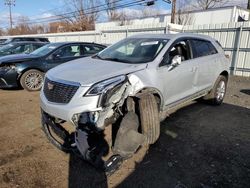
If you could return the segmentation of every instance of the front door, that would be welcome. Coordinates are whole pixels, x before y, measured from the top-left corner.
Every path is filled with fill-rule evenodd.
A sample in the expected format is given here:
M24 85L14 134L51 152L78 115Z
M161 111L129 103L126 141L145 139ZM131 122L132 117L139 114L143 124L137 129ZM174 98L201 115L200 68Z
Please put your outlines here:
M197 84L197 63L191 59L190 47L188 41L183 40L175 43L167 52L164 57L163 64L159 67L158 74L163 84L163 88L165 105L170 107L186 99L198 91L196 86ZM181 64L178 65L170 69L171 61L177 56L181 56Z
M47 70L48 70L56 66L69 61L76 59L81 57L80 45L74 44L73 45L69 45L62 47L61 48L57 50L47 58Z

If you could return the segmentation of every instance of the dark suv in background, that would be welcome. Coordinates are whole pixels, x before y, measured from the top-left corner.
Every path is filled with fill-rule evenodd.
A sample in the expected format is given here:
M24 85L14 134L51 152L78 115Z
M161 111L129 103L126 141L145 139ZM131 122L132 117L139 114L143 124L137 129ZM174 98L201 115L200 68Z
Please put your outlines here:
M26 41L33 42L44 42L48 43L51 42L47 39L49 38L37 37L10 37L12 38L4 39L0 39L0 41L4 41L1 43L0 44L0 45L4 45L14 42L19 42L24 41L28 42Z

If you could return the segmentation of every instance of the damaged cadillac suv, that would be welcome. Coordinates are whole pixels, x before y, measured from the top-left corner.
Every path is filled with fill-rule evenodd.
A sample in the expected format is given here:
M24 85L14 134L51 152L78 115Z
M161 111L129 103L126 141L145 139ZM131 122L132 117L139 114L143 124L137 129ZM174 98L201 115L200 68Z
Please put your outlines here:
M67 152L74 151L85 160L97 167L109 172L117 168L123 159L127 158L137 151L140 146L152 144L156 142L160 134L160 122L166 118L172 111L195 99L202 98L217 106L222 103L225 95L229 72L229 62L219 44L213 39L207 36L190 34L161 35L147 34L129 37L107 48L94 56L75 60L52 69L46 74L43 88L40 95L41 100L42 122L43 129L50 141L60 149ZM106 161L102 160L109 150L104 131L107 126L112 126L112 149L113 155Z

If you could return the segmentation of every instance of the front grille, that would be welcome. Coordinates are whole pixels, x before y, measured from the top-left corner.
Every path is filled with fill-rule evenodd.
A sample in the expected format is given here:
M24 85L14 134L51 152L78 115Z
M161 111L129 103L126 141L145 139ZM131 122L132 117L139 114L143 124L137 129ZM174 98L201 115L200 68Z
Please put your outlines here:
M52 81L47 78L45 78L43 90L44 94L48 101L56 103L60 103L64 104L69 103L72 98L75 94L79 86L73 85Z

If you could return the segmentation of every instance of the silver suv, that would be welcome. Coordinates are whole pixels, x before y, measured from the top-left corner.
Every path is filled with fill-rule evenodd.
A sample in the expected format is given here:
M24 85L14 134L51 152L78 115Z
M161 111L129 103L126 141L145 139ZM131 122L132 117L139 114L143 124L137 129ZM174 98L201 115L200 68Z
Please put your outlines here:
M176 109L193 100L201 98L213 104L218 105L222 103L225 95L229 72L229 62L218 42L207 36L188 34L162 35L146 34L129 37L107 48L94 56L75 60L52 69L46 74L43 88L41 94L42 123L44 131L49 139L55 146L64 151L75 151L80 156L97 167L103 168L107 171L113 171L123 159L131 156L142 145L148 145L156 142L160 134L160 122ZM113 141L112 148L113 156L106 162L101 159L108 151L108 144L105 138L104 130L108 125L112 125Z

